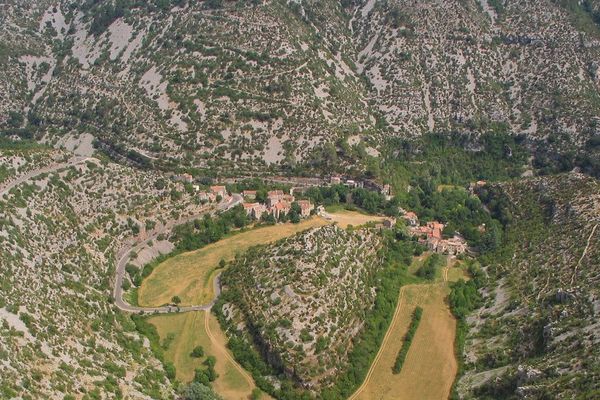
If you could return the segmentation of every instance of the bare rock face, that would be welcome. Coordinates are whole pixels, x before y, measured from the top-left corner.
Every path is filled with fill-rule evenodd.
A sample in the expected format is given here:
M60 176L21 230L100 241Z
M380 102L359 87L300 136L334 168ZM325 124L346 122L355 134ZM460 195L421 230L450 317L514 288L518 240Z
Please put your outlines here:
M233 291L239 294L228 308L238 309L237 315L254 334L254 341L260 343L265 357L272 365L283 370L298 383L306 388L318 389L334 379L337 373L346 367L348 352L352 349L354 336L361 330L365 313L372 307L376 294L374 276L381 264L376 255L381 243L378 235L365 229L350 232L334 226L328 226L311 230L267 247L252 250L234 263L223 275L224 293Z

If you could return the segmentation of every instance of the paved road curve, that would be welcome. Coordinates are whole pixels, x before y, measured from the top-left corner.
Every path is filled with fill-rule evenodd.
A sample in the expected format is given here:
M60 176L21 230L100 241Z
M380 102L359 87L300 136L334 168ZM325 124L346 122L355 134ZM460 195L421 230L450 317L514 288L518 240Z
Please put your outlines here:
M148 244L150 240L155 240L160 234L168 232L175 226L191 221L208 213L212 214L228 210L243 202L243 197L239 194L234 193L232 196L218 204L216 207L205 206L193 215L169 222L156 229L141 242L134 239L130 239L126 241L125 245L117 254L117 264L115 282L113 293L116 306L123 311L129 312L148 313L168 313L207 310L211 308L220 293L220 275L216 276L213 282L214 286L215 298L209 304L180 307L173 306L157 307L141 307L133 306L124 301L122 285L125 271L125 267L129 261L131 252L136 252ZM90 157L76 156L63 163L55 163L27 173L10 182L0 186L0 197L4 196L13 188L39 175L52 172L82 163L91 159Z
M232 208L239 204L243 201L243 197L239 194L233 194L231 197L217 205L216 209L206 206L193 215L169 222L154 230L150 236L146 237L143 241L126 244L117 254L117 263L115 283L113 294L116 305L121 311L147 314L183 312L209 310L214 304L217 298L220 294L220 274L216 276L213 282L215 297L209 304L201 305L183 306L141 307L128 304L123 298L123 290L122 285L124 280L125 268L130 259L130 255L132 252L136 253L151 241L156 239L160 234L168 232L174 227L194 220L208 213L222 212Z

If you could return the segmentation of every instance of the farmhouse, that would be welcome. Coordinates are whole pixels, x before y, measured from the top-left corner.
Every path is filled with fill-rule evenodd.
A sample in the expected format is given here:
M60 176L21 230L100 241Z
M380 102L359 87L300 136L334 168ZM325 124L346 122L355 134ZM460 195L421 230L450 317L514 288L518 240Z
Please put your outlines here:
M220 196L223 199L227 198L228 196L227 190L226 190L225 186L211 186L210 189L211 193L216 197Z
M247 215L251 216L256 219L259 220L262 216L267 211L266 207L262 204L261 204L257 202L253 203L244 203L243 206L245 210Z
M243 197L248 199L253 200L257 197L256 196L257 191L255 190L244 190L242 193Z
M300 200L297 202L300 207L301 213L301 217L306 217L310 216L311 211L314 209L314 205L311 204L309 200Z
M427 246L429 250L434 251L438 253L452 255L457 255L465 253L467 250L467 245L465 240L462 236L456 235L452 238L448 239L432 239L427 241Z
M278 219L288 214L291 209L291 206L288 202L284 201L280 201L272 207L270 211L276 219Z
M205 191L199 191L198 194L199 200L202 202L210 202L214 201L214 197L212 193L209 193Z
M423 226L414 226L409 228L410 233L415 236L419 236L419 242L427 246L428 250L443 254L454 255L462 254L466 252L468 248L466 241L461 235L454 235L454 237L447 239L442 239L442 232L445 226L444 224L436 221L432 221Z
M267 207L272 207L276 205L278 203L283 200L284 194L282 190L276 190L272 191L269 191L267 195Z
M415 212L406 212L403 216L403 218L409 226L413 227L418 226L419 222L418 217Z

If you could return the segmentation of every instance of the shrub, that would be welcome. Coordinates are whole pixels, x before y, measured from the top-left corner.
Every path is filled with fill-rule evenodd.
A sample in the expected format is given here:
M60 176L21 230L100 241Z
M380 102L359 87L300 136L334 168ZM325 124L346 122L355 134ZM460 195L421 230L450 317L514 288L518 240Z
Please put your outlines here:
M408 330L404 338L404 341L400 350L398 354L392 370L394 374L399 374L402 368L404 362L406 358L411 345L413 339L419 325L422 315L423 311L421 307L417 306L412 316L412 320Z

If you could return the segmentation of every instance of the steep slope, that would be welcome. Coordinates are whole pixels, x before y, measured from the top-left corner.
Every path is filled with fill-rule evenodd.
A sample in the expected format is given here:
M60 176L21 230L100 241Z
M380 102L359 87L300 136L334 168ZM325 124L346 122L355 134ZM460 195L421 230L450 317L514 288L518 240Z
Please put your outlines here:
M413 1L291 1L277 0L240 2L167 0L144 2L125 0L105 2L73 1L49 1L31 2L13 0L4 4L0 32L0 86L7 95L0 97L0 118L5 132L32 135L49 143L70 144L82 133L92 134L106 150L142 164L149 163L249 170L280 166L292 167L298 163L328 157L336 151L325 143L357 145L362 139L370 155L386 136L414 136L434 131L497 132L522 135L533 143L544 142L540 163L551 163L560 153L564 170L578 164L589 170L600 169L597 140L589 140L598 135L600 20L597 1L556 0L503 2L483 0Z
M399 1L379 2L370 0L354 13L352 27L359 51L357 64L371 82L371 98L396 134L415 135L434 130L464 130L478 132L497 129L515 134L522 133L534 139L566 134L572 143L581 145L598 128L591 120L598 117L600 78L597 59L600 55L600 30L593 18L574 2L538 1L427 1L423 2Z
M502 250L488 258L487 272L490 280L482 292L485 305L468 318L470 329L466 344L467 374L459 381L458 390L466 398L546 398L550 397L569 398L600 393L598 361L600 354L600 327L598 320L600 311L600 182L580 174L570 174L499 185L481 193L488 199L488 204L508 224L506 244Z
M372 308L376 292L375 276L381 265L377 252L381 246L380 239L376 234L364 229L353 232L345 231L333 225L308 231L264 248L254 249L238 259L223 273L224 295L227 303L222 306L222 312L233 324L244 325L259 347L265 358L274 368L283 372L298 385L318 391L334 382L338 374L347 368L347 357L353 346L355 336L361 331L366 313Z
M15 55L7 59L12 69L26 68L28 76L5 76L2 80L22 84L9 92L16 95L10 104L3 104L4 111L20 112L29 104L32 108L31 117L37 125L50 125L57 130L41 129L38 134L53 143L72 132L91 132L107 148L135 158L171 158L177 163L191 163L198 166L221 162L250 168L285 162L289 165L308 157L310 149L353 132L368 129L374 125L362 96L364 85L355 72L349 57L352 53L342 13L337 5L327 2L313 9L303 6L291 7L280 1L270 1L263 4L225 2L222 8L213 9L208 2L162 2L163 7L120 1L115 8L108 3L96 5L69 3L26 11L16 5L8 11L16 25L18 12L27 13L29 24L45 18L31 35L35 43L54 43L38 51L35 59ZM47 83L42 94L36 80L44 70L49 74L37 79Z
M0 398L63 399L67 395L80 397L87 393L94 398L116 398L121 395L136 398L171 398L174 394L162 366L149 349L145 338L136 333L135 326L129 316L116 310L111 303L112 283L115 271L115 253L129 242L130 237L145 233L177 214L191 213L198 207L184 194L177 203L170 198L171 189L183 189L165 180L159 186L160 174L140 172L93 158L75 161L69 166L60 167L68 154L40 150L35 157L35 164L41 167L55 165L58 155L59 167L23 182L7 191L0 185L0 315ZM34 158L32 150L14 150L0 159L0 167L16 165L24 157ZM15 174L6 181L13 182L23 174Z

